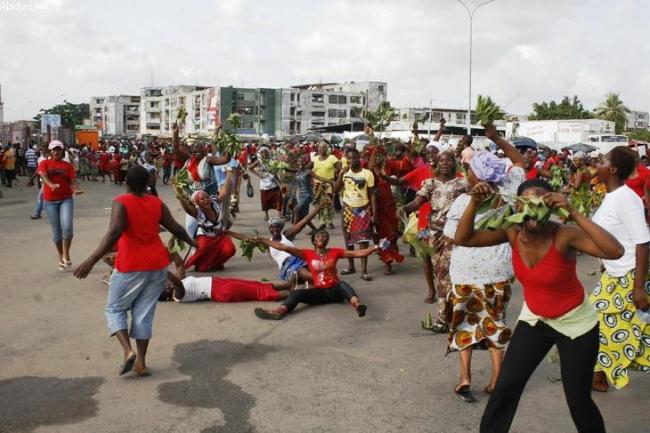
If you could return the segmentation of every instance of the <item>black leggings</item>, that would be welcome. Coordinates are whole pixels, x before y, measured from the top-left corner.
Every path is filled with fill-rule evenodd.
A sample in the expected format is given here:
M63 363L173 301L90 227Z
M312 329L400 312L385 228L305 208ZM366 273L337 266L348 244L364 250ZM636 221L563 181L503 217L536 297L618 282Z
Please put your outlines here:
M282 305L286 306L289 312L295 309L299 303L304 303L310 305L319 305L331 303L337 303L345 300L349 300L357 295L352 287L348 283L341 281L332 287L327 289L316 288L310 289L300 289L292 291Z
M521 395L529 378L554 344L557 346L560 358L561 374L565 395L573 421L579 433L605 433L603 418L591 397L592 378L599 345L598 334L598 325L586 333L572 340L541 321L533 327L519 320L505 355L501 371L494 390L485 409L480 426L480 433L501 433L508 432L515 414Z

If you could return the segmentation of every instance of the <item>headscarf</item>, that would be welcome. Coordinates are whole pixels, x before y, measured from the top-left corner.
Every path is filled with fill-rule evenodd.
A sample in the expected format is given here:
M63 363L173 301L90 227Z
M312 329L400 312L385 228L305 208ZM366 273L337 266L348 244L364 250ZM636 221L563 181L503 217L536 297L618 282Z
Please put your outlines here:
M204 194L206 195L208 194L204 191L202 190L198 190L194 192L193 192L191 196L191 201L197 206L199 206L201 198L202 198Z
M268 225L269 227L273 225L279 225L284 226L285 222L283 217L279 216L272 216L268 221Z
M486 151L479 151L474 152L469 164L472 170L479 180L487 182L498 183L502 182L506 176L506 165L505 160L498 157Z

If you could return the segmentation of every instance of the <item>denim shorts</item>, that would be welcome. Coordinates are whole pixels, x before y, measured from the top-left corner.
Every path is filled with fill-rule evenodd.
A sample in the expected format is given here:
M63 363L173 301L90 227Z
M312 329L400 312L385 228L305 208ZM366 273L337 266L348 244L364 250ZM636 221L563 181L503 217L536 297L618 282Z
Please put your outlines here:
M165 286L167 275L167 267L160 270L122 273L115 268L111 276L108 295L108 299L105 311L108 326L111 337L118 331L128 329L127 316L127 311L131 309L131 325L129 334L132 339L151 339L153 320L158 299Z
M66 198L68 199L53 201L44 201L44 207L52 229L53 241L58 242L64 239L73 239L73 222L74 202L73 198Z
M307 267L307 264L304 260L294 256L290 256L284 260L282 267L280 270L280 279L284 281L288 281L292 274L298 270L303 267Z

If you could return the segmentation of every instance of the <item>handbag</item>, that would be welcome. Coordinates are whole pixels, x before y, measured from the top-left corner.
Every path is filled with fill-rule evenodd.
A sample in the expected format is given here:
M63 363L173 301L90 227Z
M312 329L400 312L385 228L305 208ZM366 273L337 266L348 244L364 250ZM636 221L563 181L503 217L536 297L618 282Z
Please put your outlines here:
M254 195L254 190L250 180L248 180L246 188L246 193L247 197L252 198Z

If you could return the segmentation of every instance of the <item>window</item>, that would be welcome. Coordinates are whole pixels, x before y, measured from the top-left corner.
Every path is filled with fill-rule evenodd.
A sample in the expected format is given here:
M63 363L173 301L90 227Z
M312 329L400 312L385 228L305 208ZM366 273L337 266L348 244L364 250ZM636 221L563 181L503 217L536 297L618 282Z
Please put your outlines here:
M363 117L363 108L361 107L351 107L350 112L350 116L354 118L359 118Z
M359 96L351 96L350 99L350 103L353 104L362 104L363 102L363 97Z
M378 87L378 91L379 93L383 93L384 91L384 87L383 85L379 85Z
M345 110L333 109L329 109L328 112L328 116L331 118L343 118L347 117L347 111Z
M322 94L312 94L312 103L324 103L324 95Z
M347 97L344 95L329 95L328 98L328 102L331 104L346 104L347 102Z
M464 123L466 120L466 114L464 113L456 113L456 123Z
M296 111L295 107L290 107L290 113L289 113L291 117L295 116Z
M312 111L311 113L312 117L323 117L325 116L325 112L323 111Z

